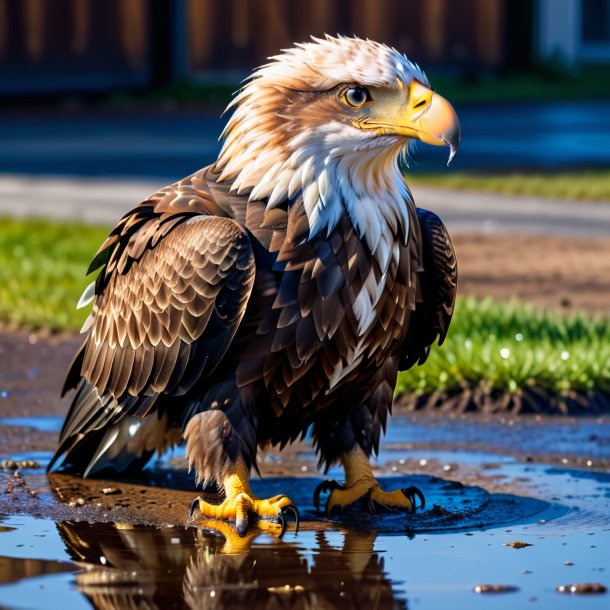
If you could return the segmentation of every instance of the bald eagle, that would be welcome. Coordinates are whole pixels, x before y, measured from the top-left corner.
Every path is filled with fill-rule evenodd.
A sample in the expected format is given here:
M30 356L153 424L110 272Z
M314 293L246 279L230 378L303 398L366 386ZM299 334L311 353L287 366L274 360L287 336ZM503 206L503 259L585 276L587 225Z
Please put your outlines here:
M372 509L382 506L412 512L423 496L417 488L383 492L372 473L369 458L376 450L390 410L398 371L425 361L432 343L444 340L452 315L457 283L456 261L450 238L438 216L416 208L398 163L413 139L450 147L450 160L460 143L460 125L451 104L433 92L421 69L393 48L365 39L326 36L283 51L257 70L234 98L218 159L211 165L147 198L123 217L100 248L89 269L100 273L80 302L94 301L83 329L87 337L69 370L63 391L76 390L50 468L89 476L111 470L119 473L141 468L154 452L183 441L198 484L215 484L225 495L220 505L197 498L193 504L205 517L235 520L238 533L245 534L250 516L279 521L284 529L287 515L299 515L288 496L259 499L250 491L249 473L256 466L257 448L268 443L284 445L311 431L322 468L339 461L345 466L345 484L327 480L316 491L314 502L319 507L321 493L328 493L327 511L363 500Z

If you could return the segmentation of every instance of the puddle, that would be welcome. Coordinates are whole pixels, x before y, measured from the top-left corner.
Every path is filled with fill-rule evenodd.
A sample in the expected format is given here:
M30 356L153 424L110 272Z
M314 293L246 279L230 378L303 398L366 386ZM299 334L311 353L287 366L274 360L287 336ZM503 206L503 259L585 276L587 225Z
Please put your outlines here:
M0 418L0 426L5 427L20 427L27 428L41 432L59 432L63 424L64 417L42 416L34 416L30 417L10 417Z
M485 459L493 460L495 473L510 479L528 479L539 497L496 493L422 474L407 479L426 490L427 509L414 516L388 515L378 518L353 514L340 515L329 522L307 509L317 478L268 479L252 482L258 493L273 494L279 489L289 492L303 509L304 526L296 536L290 529L281 541L270 532L253 529L245 539L238 538L228 524L206 522L206 527L162 527L131 525L120 521L91 524L74 519L57 521L16 514L0 519L0 600L3 608L48 610L50 596L61 600L64 610L83 608L309 608L399 608L474 607L493 602L495 609L532 606L537 608L575 608L574 596L558 593L556 588L574 583L610 584L610 568L607 551L610 544L610 474L526 463L502 456L485 454ZM586 596L587 608L607 608L608 594ZM470 455L449 452L460 468L474 459ZM386 477L383 485L405 485L405 477ZM428 459L443 461L447 456L442 452L427 451ZM476 588L487 591L486 584L507 593L475 593ZM434 513L433 504L441 505L453 518ZM519 549L505 545L516 541L530 545Z
M566 456L574 456L595 462L610 459L610 419L606 417L591 418L579 417L568 418L550 416L528 417L497 417L489 420L479 415L459 418L413 414L413 415L393 418L384 437L383 449L388 451L429 446L440 448L446 446L459 450L467 447L470 454L488 452L511 455L545 457L560 460Z
M419 486L426 494L426 508L410 517L400 514L370 516L357 510L336 515L330 521L312 510L312 493L320 478L314 476L315 456L307 445L263 458L266 478L252 481L254 492L264 497L287 492L301 509L303 524L297 536L290 525L283 540L276 539L274 526L254 528L241 540L229 524L214 522L184 527L187 508L194 495L192 479L183 470L181 450L144 471L139 481L98 481L43 473L49 454L27 447L0 457L39 461L39 468L25 468L17 477L12 470L0 470L0 528L0 609L49 610L49 600L61 600L62 610L86 608L366 608L475 608L493 604L493 608L606 608L610 602L609 594L566 594L575 585L589 583L610 587L610 473L593 466L610 458L609 421L592 420L541 424L474 423L470 421L395 418L375 466L384 488ZM20 418L0 423L51 432L58 418ZM268 476L275 473L300 471L301 477ZM340 477L341 471L334 469L329 476ZM116 493L103 493L109 487L116 487Z

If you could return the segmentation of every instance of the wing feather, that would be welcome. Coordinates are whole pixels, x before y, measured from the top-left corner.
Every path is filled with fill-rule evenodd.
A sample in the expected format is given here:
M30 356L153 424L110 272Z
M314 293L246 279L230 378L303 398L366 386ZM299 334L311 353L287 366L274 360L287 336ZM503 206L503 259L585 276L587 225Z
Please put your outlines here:
M417 305L409 324L409 329L403 344L399 362L399 370L406 370L416 363L423 364L428 357L432 345L437 339L440 346L444 341L452 318L457 290L457 281L458 277L456 257L450 237L440 218L434 213L418 208L417 215L421 230L424 271L420 274L422 299Z
M123 357L113 357L127 349L134 350L135 356L127 382L127 391L134 396L148 391L151 384L157 392L165 391L180 350L180 343L209 342L213 348L208 355L216 363L226 347L226 342L244 312L254 277L254 262L248 236L243 228L231 219L202 215L189 218L177 226L152 249L148 249L135 264L130 264L127 273L114 275L96 301L94 312L95 322L85 349L85 364L82 375L101 390L119 399L118 390L123 390L126 381L120 373L124 365ZM232 282L230 301L235 301L223 319L218 310L218 299ZM215 340L220 334L222 338L219 344ZM241 263L243 270L236 268Z
M60 440L60 448L55 459L89 432L111 424L126 415L144 416L153 406L159 394L181 395L217 366L229 345L245 312L254 281L255 262L248 234L239 223L228 217L211 215L208 211L223 212L201 192L185 201L185 193L171 194L176 188L193 189L191 183L165 189L125 216L101 247L89 270L103 267L96 281L96 298L92 310L89 334L68 375L64 390L78 388Z

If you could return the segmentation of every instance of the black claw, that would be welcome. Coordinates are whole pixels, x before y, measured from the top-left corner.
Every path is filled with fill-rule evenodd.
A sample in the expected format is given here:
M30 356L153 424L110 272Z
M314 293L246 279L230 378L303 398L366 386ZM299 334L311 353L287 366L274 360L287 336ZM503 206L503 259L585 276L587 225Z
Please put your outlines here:
M299 530L300 520L300 516L298 508L293 504L289 505L284 510L287 515L291 513L294 517L295 523L295 534L297 534Z
M378 511L377 504L372 498L372 489L367 492L367 493L364 499L369 514L376 514Z
M280 522L281 528L280 533L278 537L282 538L285 532L286 528L286 519L283 508L281 509L278 514L278 518Z
M289 515L294 516L295 522L295 534L299 532L300 517L298 509L294 504L290 504L279 511L278 516L281 526L281 530L279 535L280 539L284 534L286 530L287 520L286 520Z
M191 520L193 516L193 514L195 510L198 506L201 499L199 496L192 501L189 512L189 520Z
M321 512L320 507L320 494L327 492L331 492L337 489L343 490L345 487L336 481L329 479L319 483L314 492L314 496L313 501L315 509L320 513ZM326 508L328 510L328 500Z
M249 523L249 519L247 515L241 518L237 518L235 522L236 531L240 537L244 537L247 532Z
M425 509L425 498L423 494L419 488L412 486L413 487L405 488L401 489L401 491L407 499L411 502L412 506L412 512L415 512L416 508ZM416 499L419 499L420 503L419 508L416 504Z

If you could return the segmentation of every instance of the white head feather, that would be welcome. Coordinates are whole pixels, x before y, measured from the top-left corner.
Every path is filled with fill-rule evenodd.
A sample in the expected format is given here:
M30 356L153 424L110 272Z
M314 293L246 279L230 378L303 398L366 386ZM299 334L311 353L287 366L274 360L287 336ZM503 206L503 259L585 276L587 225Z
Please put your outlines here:
M329 234L337 225L343 215L348 214L356 230L385 269L389 261L394 239L399 236L405 241L408 233L408 206L413 202L398 166L398 159L406 146L405 138L389 135L378 136L372 130L363 130L340 120L308 113L297 115L290 95L326 92L340 85L356 83L363 86L409 86L414 79L428 86L427 78L420 68L394 49L370 40L328 36L297 45L272 58L270 63L258 69L229 106L234 111L222 135L224 142L216 166L220 172L220 180L232 180L232 190L256 200L267 199L268 208L301 197L309 222L311 237L323 232Z

